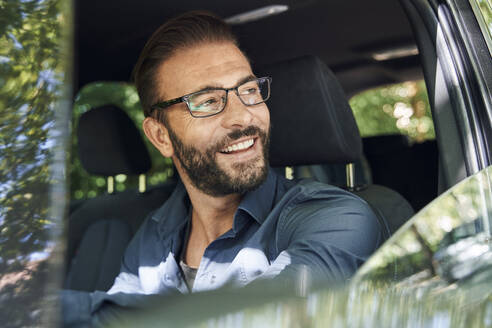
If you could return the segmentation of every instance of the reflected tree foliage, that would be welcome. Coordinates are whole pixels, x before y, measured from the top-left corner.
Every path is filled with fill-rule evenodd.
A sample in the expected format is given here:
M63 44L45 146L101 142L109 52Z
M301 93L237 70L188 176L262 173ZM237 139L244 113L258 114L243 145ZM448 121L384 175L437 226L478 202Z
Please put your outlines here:
M492 38L492 3L488 0L470 0L473 2L477 3L484 22L486 25L489 38ZM492 53L492 48L488 50ZM483 33L485 34L485 30Z
M50 196L50 189L53 183L50 168L55 142L53 138L54 118L54 107L60 96L64 75L62 56L62 40L67 33L60 0L0 1L0 204L0 314L2 325L11 326L33 325L39 318L39 307L34 296L43 292L40 288L46 275L45 260L53 246L48 232L54 223L49 212ZM13 310L17 303L17 311Z
M436 276L436 252L455 242L460 238L448 238L453 235L459 235L458 231L467 231L461 234L461 239L481 233L490 233L486 224L476 224L477 221L489 220L488 216L492 213L492 198L490 198L490 172L486 171L461 183L426 207L411 221L407 225L407 229L402 229L396 234L379 250L378 255L370 259L358 274L366 279L386 281L390 278L398 281L412 277L417 274L422 278L431 278ZM487 170L492 172L492 167ZM424 276L422 272L427 272Z
M492 299L481 291L491 276L489 271L489 275L484 275L460 288L453 287L444 292L432 294L424 294L417 288L410 288L402 292L402 286L380 286L371 282L366 282L353 286L347 286L336 288L327 284L326 289L318 289L304 297L284 297L275 302L263 303L267 295L258 294L255 301L249 306L238 311L215 316L211 315L204 318L204 314L199 311L186 312L183 308L176 307L170 311L163 307L141 313L133 313L113 323L110 327L126 328L138 326L155 326L158 321L160 327L233 327L252 328L268 326L281 328L288 327L296 328L325 327L343 328L348 327L491 327ZM227 299L217 297L218 295L209 295L216 298L219 304L233 304L238 301L229 295Z
M199 327L226 326L257 327L268 323L269 327L367 327L492 327L492 290L490 283L492 276L492 253L489 224L492 217L492 166L483 172L464 181L425 208L382 247L363 267L349 285L343 287L326 284L326 291L319 286L305 297L278 300L267 305L255 306L236 312L215 317L195 325ZM150 324L166 318L161 309L159 313L148 313L118 327L130 327L136 324ZM455 268L468 268L464 272ZM452 273L466 273L458 276Z
M370 259L358 273L357 280L384 284L397 283L401 286L413 287L418 286L427 286L438 291L443 288L447 288L452 284L470 280L476 274L492 266L492 249L490 243L490 221L492 217L492 195L491 191L492 173L492 166L484 171L462 182L440 197L424 209L402 229L381 247L377 254ZM485 289L490 293L492 289Z

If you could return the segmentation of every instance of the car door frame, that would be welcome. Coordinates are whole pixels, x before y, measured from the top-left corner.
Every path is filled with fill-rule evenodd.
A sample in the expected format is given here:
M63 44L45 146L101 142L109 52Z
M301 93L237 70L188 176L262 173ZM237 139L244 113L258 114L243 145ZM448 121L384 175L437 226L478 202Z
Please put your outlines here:
M491 142L492 138L492 101L490 96L492 87L492 58L469 1L465 0L400 0L411 24L420 54L434 122L439 153L439 193L449 188L466 177L478 172L492 164Z

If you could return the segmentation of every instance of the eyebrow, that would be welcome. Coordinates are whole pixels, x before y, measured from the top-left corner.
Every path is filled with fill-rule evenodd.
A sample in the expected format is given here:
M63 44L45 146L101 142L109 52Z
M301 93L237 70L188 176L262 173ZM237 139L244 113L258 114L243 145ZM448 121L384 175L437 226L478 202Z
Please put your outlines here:
M194 91L190 93L194 93L202 91L218 89L227 89L229 88L225 88L217 84L213 85L206 85L202 86L195 91ZM252 74L242 78L236 83L234 87L236 87L246 82L251 81L257 78L256 76Z

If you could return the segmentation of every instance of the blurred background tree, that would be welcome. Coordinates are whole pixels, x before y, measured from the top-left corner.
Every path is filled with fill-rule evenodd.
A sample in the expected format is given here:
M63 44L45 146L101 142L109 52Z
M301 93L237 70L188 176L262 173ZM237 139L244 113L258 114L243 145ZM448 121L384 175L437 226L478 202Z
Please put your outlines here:
M421 142L428 140L435 139L435 133L424 81L411 81L393 85L372 89L361 93L355 96L350 99L350 104L352 108L362 137L366 137L390 134L403 134L408 136L411 142Z

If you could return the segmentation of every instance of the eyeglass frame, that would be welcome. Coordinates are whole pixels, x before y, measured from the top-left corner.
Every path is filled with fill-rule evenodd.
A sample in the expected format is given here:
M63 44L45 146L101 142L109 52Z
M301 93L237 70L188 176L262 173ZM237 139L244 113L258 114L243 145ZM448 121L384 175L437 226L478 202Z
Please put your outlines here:
M231 88L208 88L191 93L185 95L180 97L157 103L151 106L151 110L161 109L165 109L173 105L184 102L187 106L187 108L191 115L196 118L204 118L212 116L219 114L224 111L227 104L229 90L230 91L234 90L236 95L244 106L253 106L261 104L266 102L270 98L271 90L270 85L271 87L272 77L261 77L259 78L252 78L251 80L247 80L236 86ZM191 96L208 91L213 91L215 90L222 90L226 92L226 98L222 109L216 113L210 114L203 116L195 116L190 108L190 103L189 105L188 100ZM268 97L262 101L254 104L246 104L241 98L239 94L238 88L249 82L254 81L261 81L259 80L268 81Z

